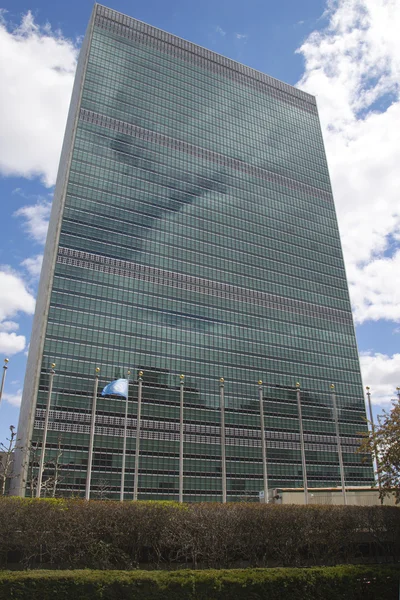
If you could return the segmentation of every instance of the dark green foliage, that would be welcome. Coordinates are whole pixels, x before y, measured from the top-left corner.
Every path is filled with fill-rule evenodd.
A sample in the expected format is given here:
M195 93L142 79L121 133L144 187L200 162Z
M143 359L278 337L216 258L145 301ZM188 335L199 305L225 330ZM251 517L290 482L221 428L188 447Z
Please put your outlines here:
M0 573L0 600L55 600L96 600L196 600L382 600L398 600L399 567L379 567L343 566L333 567L302 569L258 569L191 571L58 571L6 572Z
M378 422L370 431L364 433L364 438L359 451L362 453L370 454L378 459L377 465L380 484L380 498L394 495L396 500L396 504L400 503L400 396L392 403L392 407L390 411L383 410L383 414L378 415Z
M0 567L5 568L9 565L20 567L128 569L140 567L153 568L220 568L331 565L348 563L395 562L400 559L400 508L394 507L273 506L241 503L219 504L203 503L186 505L164 502L110 502L74 500L45 500L10 498L1 498L0 503Z

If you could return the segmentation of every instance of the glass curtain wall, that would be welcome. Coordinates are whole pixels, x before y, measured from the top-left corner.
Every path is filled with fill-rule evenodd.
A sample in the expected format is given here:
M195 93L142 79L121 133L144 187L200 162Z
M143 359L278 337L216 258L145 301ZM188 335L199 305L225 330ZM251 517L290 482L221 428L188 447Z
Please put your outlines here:
M330 389L335 383L347 485L370 485L373 469L356 451L366 424L360 370L339 233L315 98L221 56L101 6L96 6L73 144L44 345L32 446L41 447L50 363L57 363L48 435L45 476L51 477L51 462L62 447L59 494L85 494L94 368L101 367L99 388L131 369L125 490L127 498L132 498L135 454L138 369L143 370L142 432L140 442L139 499L178 499L179 448L179 374L185 374L184 501L221 500L221 465L219 379L225 377L227 500L256 499L263 488L261 441L257 380L263 380L269 487L299 487L303 485L295 382L300 382L309 487L341 485ZM91 496L119 498L125 402L122 398L98 398Z

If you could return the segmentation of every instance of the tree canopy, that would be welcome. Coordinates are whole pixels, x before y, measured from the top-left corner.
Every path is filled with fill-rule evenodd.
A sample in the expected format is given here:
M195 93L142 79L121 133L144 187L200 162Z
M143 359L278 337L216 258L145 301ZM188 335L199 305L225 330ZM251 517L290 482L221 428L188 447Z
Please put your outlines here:
M380 497L382 498L392 493L395 493L396 503L400 503L400 395L393 403L393 408L389 411L384 410L382 414L378 416L377 423L368 434L366 434L360 449L361 452L372 453L376 461L377 478L380 491Z

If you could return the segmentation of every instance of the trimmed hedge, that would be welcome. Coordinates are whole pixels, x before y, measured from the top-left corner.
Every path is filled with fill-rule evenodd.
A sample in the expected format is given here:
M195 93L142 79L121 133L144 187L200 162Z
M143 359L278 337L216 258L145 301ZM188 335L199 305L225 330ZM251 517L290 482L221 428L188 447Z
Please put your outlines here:
M73 598L81 600L271 600L397 600L399 588L399 567L378 567L343 566L335 567L300 569L270 569L183 571L64 571L0 572L0 600L28 600L69 600Z
M302 566L381 562L394 563L400 559L400 507L279 506L247 503L214 504L210 503L184 504L161 502L111 502L72 500L2 498L0 502L0 567L36 568L40 567L55 568L129 569L136 568L209 568Z

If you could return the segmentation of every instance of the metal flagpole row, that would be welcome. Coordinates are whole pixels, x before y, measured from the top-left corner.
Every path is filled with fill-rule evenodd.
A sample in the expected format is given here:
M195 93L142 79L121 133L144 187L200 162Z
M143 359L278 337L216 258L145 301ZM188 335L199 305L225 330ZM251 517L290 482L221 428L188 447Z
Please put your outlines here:
M94 441L95 429L96 411L97 403L98 385L100 368L96 368L95 371L94 387L93 391L92 408L91 417L90 434L88 454L87 476L86 480L85 497L86 501L90 499L91 479L92 471L93 455Z
M259 389L260 418L261 438L262 454L263 476L263 482L264 502L268 503L269 500L268 495L268 485L267 462L267 457L266 440L265 433L264 410L263 387L262 379L258 381Z
M180 415L179 442L180 440L179 449L179 502L182 503L183 501L183 467L184 435L184 376L182 373L180 376Z
M226 465L226 455L225 432L225 411L224 388L224 378L220 377L220 417L221 439L221 461L222 483L222 502L226 504L227 498L227 488Z
M135 457L134 478L134 487L133 500L136 501L138 496L138 486L139 464L140 440L141 418L142 389L143 381L143 371L139 371L138 386L138 395L137 418L136 441Z
M100 369L96 367L92 404L90 432L90 436L88 454L88 462L86 483L85 496L86 501L90 499L92 473L94 442L98 390L99 373ZM130 370L127 373L127 389L125 397L125 411L123 437L122 466L121 471L120 501L124 501L125 486L126 464L127 430L129 406L129 382ZM140 440L141 408L143 375L143 371L140 371L138 381L138 406L137 421L136 444L134 492L134 500L137 500L139 462Z
M95 374L92 403L87 472L85 495L86 500L90 499L94 445L99 376L100 369L96 367ZM219 379L220 395L220 424L222 499L223 504L227 502L226 438L225 415L224 377ZM267 504L269 491L268 484L267 449L265 426L263 386L263 381L258 380L262 459L264 500ZM179 431L179 502L183 503L184 488L184 375L180 375L180 408ZM138 397L135 454L133 500L138 500L138 490L140 447L141 416L143 385L143 371L138 372ZM55 363L51 365L49 384L38 476L36 495L39 499L41 493L51 401ZM302 413L300 383L296 383L296 393L298 413L304 494L305 505L309 504L309 496L303 422ZM124 501L126 468L127 430L129 407L129 381L130 371L127 373L127 390L119 395L125 396L125 414L123 436L122 466L121 475L120 501ZM332 383L331 392L340 470L342 489L344 504L347 504L344 468L335 391ZM367 393L370 411L372 431L375 432L372 414L369 387ZM8 360L6 358L1 388L1 392L4 386L5 372ZM400 388L398 392L400 397Z
M52 363L49 375L49 384L47 402L46 406L44 428L42 440L42 444L39 463L39 468L37 481L36 496L38 498L40 498L41 494L42 481L44 468L45 457L49 418L54 375L55 373L55 363Z
M124 423L123 442L122 465L121 476L120 499L121 503L124 499L125 477L126 454L127 438L128 409L129 395L129 380L130 372L128 369L127 376L128 385L127 388L127 393L125 403L125 414Z
M85 499L90 500L96 418L99 377L100 369L96 367L95 372L92 402L86 483L85 490ZM226 453L224 379L220 378L220 403L221 425L222 500L226 504L227 498ZM39 468L36 496L40 497L44 467L45 454L52 394L55 362L51 366L43 436ZM143 371L139 371L138 384L138 398L137 419L133 499L138 500L138 484L140 448L141 414L143 378ZM179 502L183 502L183 495L184 429L184 375L180 375L180 422L179 473ZM259 380L260 421L262 449L264 493L266 501L268 501L268 488L266 447L263 402L262 382ZM120 501L124 501L126 461L127 430L129 399L129 379L130 371L128 371L128 392L126 396L123 441Z
M305 505L308 505L309 500L308 493L308 488L307 471L305 451L304 434L302 416L301 397L300 384L298 381L296 384L296 391L298 414L299 423L300 443L301 449L302 471L303 477L304 497Z
M338 415L336 400L335 388L334 384L331 384L331 394L333 409L334 418L338 453L340 472L343 501L344 505L347 505L347 499L345 481L345 477L343 459L339 428Z

